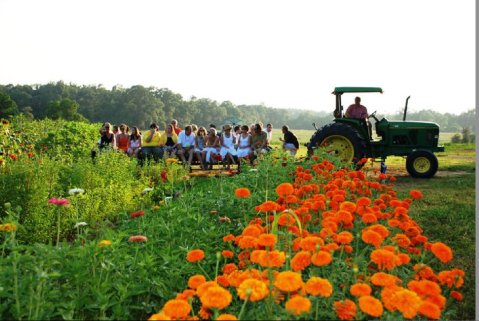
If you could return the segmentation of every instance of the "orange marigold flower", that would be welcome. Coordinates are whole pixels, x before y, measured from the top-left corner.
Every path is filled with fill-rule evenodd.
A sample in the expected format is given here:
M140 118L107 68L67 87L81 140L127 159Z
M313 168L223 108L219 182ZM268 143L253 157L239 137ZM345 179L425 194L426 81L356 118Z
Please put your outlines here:
M355 303L352 301L348 299L347 299L343 301L336 301L335 300L334 305L336 312L336 313L341 320L353 320L356 315L357 311L357 307Z
M237 317L231 314L223 314L219 315L216 319L217 320L238 320Z
M359 306L362 311L367 314L374 317L380 317L383 313L383 306L380 300L377 299L369 295L365 295L367 296L361 296L359 299Z
M349 224L352 222L353 218L352 214L346 211L340 210L334 214L334 219L339 223Z
M315 236L309 236L300 240L300 248L305 251L316 251L316 247L318 243L321 247L322 246L324 245L324 241L322 238Z
M441 289L439 285L435 282L434 282L427 280L415 281L417 280L411 280L407 285L408 289L415 292L423 299L427 296L435 296L440 294L441 293Z
M297 253L296 254L291 261L291 267L293 271L298 272L303 270L311 264L311 253L308 251L301 251Z
M383 272L377 272L371 276L371 283L377 286L394 286L399 282L402 280L397 277Z
M255 247L257 243L257 239L255 237L249 236L244 236L239 242L239 247L243 249L249 248L253 248Z
M274 286L280 290L286 292L293 292L299 290L302 286L303 281L300 274L295 272L289 271L285 271L278 274L274 283Z
M213 314L213 311L206 307L202 306L198 313L198 315L202 318L200 319L206 320L210 319Z
M249 198L250 196L250 190L247 188L239 188L235 190L235 193L236 197L243 198Z
M368 206L372 203L371 199L370 199L366 197L363 197L359 198L356 202L356 206Z
M280 210L280 205L272 201L267 201L265 202L259 206L259 211L267 213L270 212L274 212Z
M199 249L198 249L188 252L186 259L190 262L195 262L203 260L205 256L204 251L203 251Z
M189 297L192 297L196 295L196 291L191 289L187 289L180 293L178 294L175 299L180 299L188 301Z
M342 202L339 207L340 210L346 211L352 214L356 209L356 204L352 202L346 201L344 202Z
M367 244L372 244L376 249L379 248L382 243L383 239L381 235L376 232L372 230L367 230L362 233L362 241Z
M197 294L197 296L200 297L204 294L205 294L207 290L211 287L219 287L218 283L217 283L214 281L208 281L199 285L197 289L196 288Z
M278 221L278 225L282 226L291 225L295 224L295 219L291 214L287 213L282 213L284 214L281 214Z
M227 250L223 250L222 252L222 256L226 257L227 258L232 258L234 255L235 254L231 251Z
M171 300L167 301L162 310L164 314L173 319L183 319L187 317L191 311L191 307L189 303L187 301L174 299L175 300Z
M415 292L405 289L395 293L391 298L391 304L398 310L404 314L402 315L406 318L411 319L416 316L420 306L421 302L420 298Z
M352 285L350 289L350 293L354 296L365 296L370 295L372 291L371 287L367 284L363 283L357 283L353 285Z
M414 199L421 199L423 196L421 192L417 190L413 190L410 192L410 196Z
M237 266L233 263L229 263L231 264L226 264L223 268L222 270L224 274L228 275L232 273L233 271L237 270Z
M263 299L267 296L269 291L267 286L264 282L254 279L247 279L241 283L237 290L238 295L241 300L246 300L247 294L247 290L250 289L250 295L248 301L258 301Z
M433 244L431 248L431 252L440 260L444 263L446 263L453 259L453 255L452 251L446 244L439 242Z
M396 260L396 256L391 252L386 250L378 249L371 252L371 262L375 263L378 265L378 269L381 270L388 269L386 270L391 270L396 266L395 262Z
M201 303L206 307L210 308L223 309L229 305L232 301L232 297L231 293L227 290L221 287L217 286L218 287L209 287L206 291L200 298Z
M190 277L188 282L188 286L192 289L197 289L199 285L200 285L206 282L206 278L202 275L195 275L191 277Z
M276 189L276 193L280 196L283 196L292 195L294 191L292 184L288 183L283 183L279 185L278 185Z
M365 223L375 223L377 222L377 218L375 214L369 213L367 213L362 216L362 222Z
M227 242L234 241L235 239L235 238L232 234L228 234L230 235L227 235L223 237L223 241Z
M286 302L285 307L289 312L290 313L294 315L301 315L302 312L309 312L311 309L311 301L307 298L302 297L298 295L293 297Z
M261 234L258 238L258 244L262 246L268 247L272 247L276 244L277 240L277 236L273 234Z
M463 297L461 293L456 291L451 291L450 296L454 299L458 301L462 301L463 299Z
M462 276L464 276L464 271L463 271L459 269L454 269L451 271L443 271L438 274L438 278L441 283L441 284L445 284L449 287L451 288L454 286L457 288L463 287L462 286L464 282Z
M441 310L436 304L426 301L422 301L419 307L419 313L426 316L430 319L439 319L441 315Z
M312 277L306 282L305 287L305 289L308 294L316 296L329 297L330 297L333 291L333 288L330 282L326 279L325 279L318 277Z
M229 278L225 275L220 275L216 277L214 281L225 288L229 286L230 285L228 279Z
M332 261L332 256L329 252L319 251L313 255L311 260L314 265L318 266L322 266L330 264Z
M372 230L379 234L380 234L383 239L386 239L391 233L386 227L380 224L378 224L370 226L366 229L371 230Z
M155 314L151 315L151 317L147 320L170 320L172 319L165 314L163 313L159 313Z
M353 234L349 232L345 231L338 233L335 241L338 243L343 244L347 244L351 243L354 238Z
M259 264L263 267L271 267L269 268L278 267L282 267L286 261L285 254L286 253L276 250L268 252L264 251L259 257Z
M261 233L262 231L255 225L249 225L243 230L242 235L245 236L258 237Z

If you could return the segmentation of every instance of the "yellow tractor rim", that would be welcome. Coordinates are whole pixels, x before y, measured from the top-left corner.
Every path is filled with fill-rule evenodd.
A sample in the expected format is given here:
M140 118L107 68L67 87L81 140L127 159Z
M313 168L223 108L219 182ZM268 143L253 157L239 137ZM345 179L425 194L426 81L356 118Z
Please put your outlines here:
M431 166L431 162L425 157L418 157L418 158L414 160L413 165L414 170L419 173L425 173L430 170Z
M353 161L354 155L354 147L350 140L343 136L337 135L332 135L323 140L321 146L325 147L326 152L331 155L336 156L340 158L344 161L349 163Z

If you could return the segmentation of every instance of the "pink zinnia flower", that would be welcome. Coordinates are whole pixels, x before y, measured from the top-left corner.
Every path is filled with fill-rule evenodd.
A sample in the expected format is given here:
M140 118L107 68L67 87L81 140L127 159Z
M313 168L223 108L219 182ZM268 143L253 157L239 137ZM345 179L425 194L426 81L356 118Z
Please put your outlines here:
M143 216L145 213L143 211L139 211L139 212L132 213L130 216L130 219L132 219L136 217Z
M70 202L70 200L66 199L62 199L55 198L51 199L47 202L49 203L61 206L68 206Z
M145 236L137 235L135 236L131 236L128 241L131 242L147 242L147 238Z

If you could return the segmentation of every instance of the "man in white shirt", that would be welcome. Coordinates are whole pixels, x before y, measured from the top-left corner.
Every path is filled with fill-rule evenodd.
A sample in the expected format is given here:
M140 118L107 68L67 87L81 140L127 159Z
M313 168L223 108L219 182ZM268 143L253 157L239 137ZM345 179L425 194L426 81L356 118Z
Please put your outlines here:
M187 167L191 167L191 163L193 158L194 153L195 139L195 135L192 131L191 125L186 126L184 131L180 132L178 136L178 141L177 145L178 153L183 163L187 165ZM188 161L186 161L186 157L188 157Z
M268 123L265 128L264 131L267 135L267 144L266 149L267 151L271 151L272 150L272 146L271 148L270 144L272 137L272 131L273 127L271 123Z

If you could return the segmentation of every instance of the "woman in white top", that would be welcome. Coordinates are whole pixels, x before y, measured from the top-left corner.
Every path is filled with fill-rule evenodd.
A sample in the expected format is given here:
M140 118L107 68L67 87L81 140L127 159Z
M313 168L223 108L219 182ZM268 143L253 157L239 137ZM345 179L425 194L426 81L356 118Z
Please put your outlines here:
M243 125L241 128L242 132L239 136L237 155L238 158L242 158L248 155L250 151L250 140L251 136L248 131L249 131L249 127L247 125Z
M236 151L234 147L236 143L235 139L231 132L233 126L229 125L225 125L224 127L223 125L223 131L224 131L220 138L220 147L221 145L220 154L223 159L223 166L225 166L225 162L227 159L228 163L227 169L230 169L230 165L235 163L233 156L236 156Z

